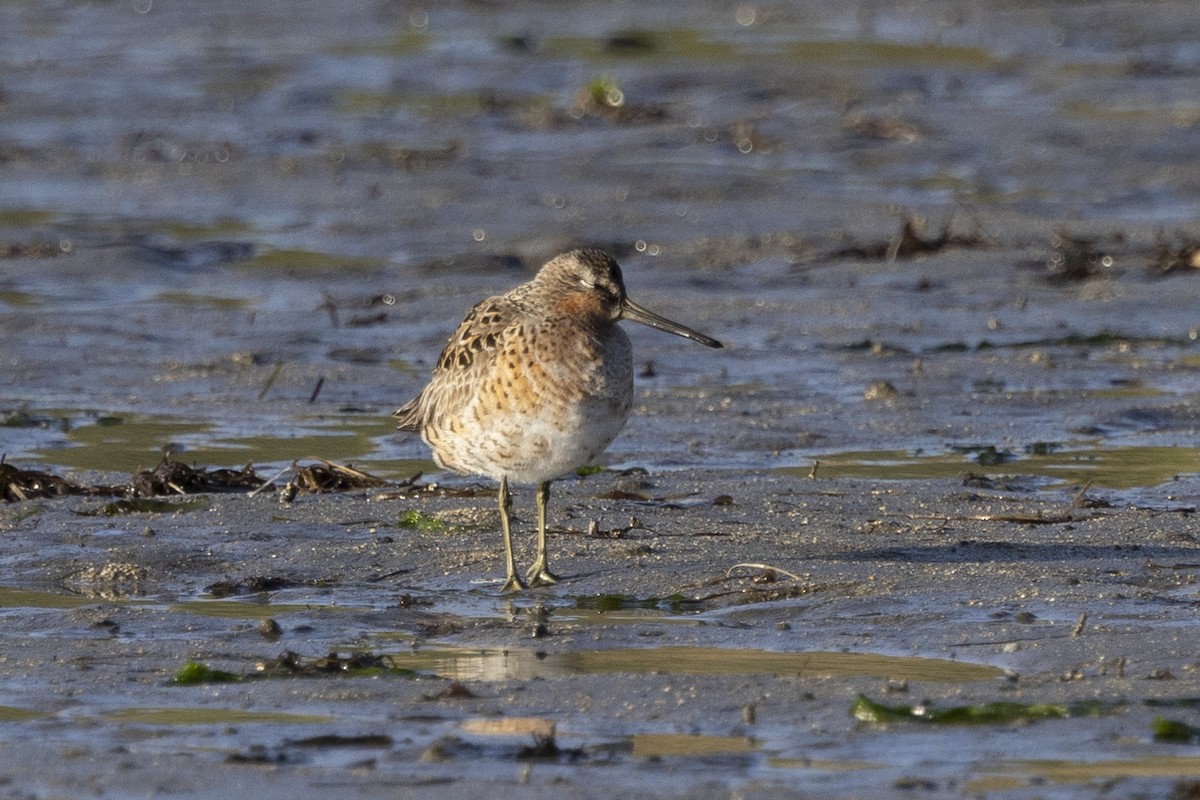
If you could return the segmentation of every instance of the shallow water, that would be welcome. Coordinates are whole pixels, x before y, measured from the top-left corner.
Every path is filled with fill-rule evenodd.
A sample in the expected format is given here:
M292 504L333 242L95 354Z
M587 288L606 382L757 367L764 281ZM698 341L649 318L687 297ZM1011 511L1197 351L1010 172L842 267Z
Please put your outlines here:
M870 676L900 680L945 681L995 680L1004 672L993 667L932 659L910 658L875 654L811 652L791 653L719 648L643 647L636 649L615 649L552 654L513 650L483 651L476 650L416 652L390 655L389 660L397 667L415 669L458 680L523 680L604 673L679 675L770 675L817 677Z
M556 486L554 543L568 581L542 595L498 599L492 498L379 501L372 497L214 498L189 512L93 517L97 499L39 501L3 508L0 613L5 621L0 718L15 728L1 756L6 787L28 795L122 795L170 777L180 796L306 794L332 783L371 797L411 786L430 796L491 796L499 785L548 796L825 794L1091 798L1112 791L1164 796L1198 772L1180 746L1153 742L1141 697L1194 697L1196 549L1190 523L1200 486L1200 342L1194 267L1161 273L1156 246L1181 247L1200 236L1200 59L1190 2L832 4L645 4L344 4L0 3L0 451L8 462L113 483L170 455L203 467L254 465L264 478L309 455L348 463L393 480L437 473L422 443L393 433L388 414L418 390L444 340L474 301L517 284L558 250L596 244L617 254L636 300L728 343L719 353L645 329L631 330L639 374L633 419L604 458L611 470ZM851 724L845 711L855 693L909 695L941 703L1098 694L1135 701L1114 716L965 731ZM409 679L300 679L185 688L164 685L175 668L196 657L245 673L287 646L305 654L375 648L428 673ZM519 715L556 722L563 754L537 762L518 755L530 738L483 734L469 721ZM905 215L925 217L924 239L956 235L945 249L890 259ZM261 575L288 579L280 590L218 599L205 587ZM295 746L329 731L389 734L389 746ZM401 528L395 518L413 507L445 524L437 534ZM467 683L475 698L438 698L451 678ZM278 617L283 642L261 638L256 625ZM1073 280L1054 270L1069 262L1093 274ZM1194 721L1186 704L1162 713Z

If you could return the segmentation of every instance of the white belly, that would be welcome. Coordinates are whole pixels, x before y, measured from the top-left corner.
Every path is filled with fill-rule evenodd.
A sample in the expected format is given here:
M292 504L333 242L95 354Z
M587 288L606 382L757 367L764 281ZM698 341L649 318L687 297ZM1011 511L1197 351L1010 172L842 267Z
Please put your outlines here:
M619 329L615 329L606 349L606 357L598 361L588 358L556 361L553 367L543 360L543 368L529 373L528 391L520 396L527 402L506 404L498 411L494 393L481 392L459 412L442 418L442 424L423 432L440 466L463 473L476 474L531 485L559 478L595 461L621 430L629 414L632 400L632 360L628 340Z

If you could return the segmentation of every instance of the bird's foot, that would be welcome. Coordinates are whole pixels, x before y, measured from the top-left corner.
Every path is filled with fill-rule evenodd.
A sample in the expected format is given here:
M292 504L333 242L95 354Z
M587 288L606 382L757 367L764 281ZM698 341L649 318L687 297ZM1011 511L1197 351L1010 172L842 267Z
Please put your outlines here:
M509 574L500 591L503 594L518 592L527 588L526 585L517 574L514 572Z
M551 572L545 562L540 562L533 565L526 573L526 578L530 587L534 587L554 585L559 581L558 577Z

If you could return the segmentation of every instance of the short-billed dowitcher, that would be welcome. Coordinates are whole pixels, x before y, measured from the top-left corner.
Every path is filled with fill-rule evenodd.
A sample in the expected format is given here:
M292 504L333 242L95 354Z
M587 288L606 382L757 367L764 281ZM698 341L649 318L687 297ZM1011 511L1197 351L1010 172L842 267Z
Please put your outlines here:
M476 305L445 345L427 387L395 413L398 430L420 433L439 466L461 473L487 476L499 481L499 504L505 551L506 580L502 592L526 587L515 569L510 530L511 499L508 481L536 485L538 532L536 560L525 576L532 586L552 584L557 580L548 565L546 542L546 509L551 481L592 462L612 441L628 419L633 393L631 342L616 323L625 318L717 348L723 347L718 341L651 312L628 299L618 263L606 253L588 249L561 254L545 264L531 281Z

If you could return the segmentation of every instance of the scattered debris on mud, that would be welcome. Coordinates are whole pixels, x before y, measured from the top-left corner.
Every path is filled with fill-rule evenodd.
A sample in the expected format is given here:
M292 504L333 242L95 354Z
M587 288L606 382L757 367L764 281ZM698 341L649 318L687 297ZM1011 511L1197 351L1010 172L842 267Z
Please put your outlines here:
M281 577L256 575L244 578L238 581L224 580L210 584L203 589L206 593L215 598L224 598L251 595L281 590L297 585L294 581Z
M256 475L252 465L248 464L239 470L194 468L178 461L165 460L152 470L145 470L134 475L127 493L134 497L150 497L174 494L188 494L255 489L264 481Z
M284 472L293 471L293 478L280 489L280 498L286 502L294 498L297 493L321 493L345 491L368 488L377 488L390 485L389 481L356 469L349 465L342 465L316 457L312 457L317 463L301 466L299 462L295 462ZM265 483L263 488L273 483L274 479Z
M656 122L667 118L668 114L665 107L651 104L636 104L629 102L625 93L611 76L599 76L588 81L586 85L580 89L567 112L569 118L575 120L587 118L603 118L622 125L635 123Z
M937 708L926 705L885 705L860 694L851 706L850 715L861 722L872 723L904 722L909 721L931 724L953 725L974 724L999 724L1046 719L1057 719L1083 716L1088 717L1111 713L1122 704L1099 701L1087 701L1069 704L1053 703L990 702L971 705L959 705Z
M1151 269L1160 274L1166 274L1175 272L1200 270L1200 240L1179 236L1177 242L1166 241L1161 235L1154 247L1151 259Z
M931 237L924 236L928 223L924 217L910 213L904 215L900 230L888 241L862 245L851 245L831 252L828 257L842 259L882 259L890 262L900 259L908 259L937 252L948 247L973 248L989 246L992 242L979 231L980 226L977 221L975 233L961 234L952 232L953 217L948 217L939 233Z
M0 460L0 488L5 502L21 502L34 499L65 496L75 494L90 494L87 488L66 480L51 473L34 470L25 470Z
M411 676L415 674L413 670L395 667L387 657L367 652L355 652L344 655L334 652L322 657L305 657L291 651L286 651L277 657L256 664L256 674L265 677L313 677L333 674L372 677L383 675Z
M240 470L195 468L177 461L165 460L153 469L136 473L127 484L107 485L82 483L64 478L52 473L18 467L0 460L0 484L5 502L20 502L28 500L77 495L123 497L130 500L172 495L183 495L252 489L264 483L255 473L252 465L247 465Z
M1054 283L1063 283L1085 280L1100 274L1114 265L1115 261L1113 256L1100 247L1098 240L1088 237L1076 236L1060 230L1053 239L1051 253L1046 263L1049 280Z
M301 466L296 462L270 480L259 477L251 463L239 469L193 467L167 458L155 468L135 473L128 483L112 485L80 483L48 472L21 468L0 459L0 489L6 502L21 502L26 500L79 495L121 497L125 507L109 503L103 514L158 510L150 504L139 502L155 497L225 492L249 491L254 494L272 485L274 480L289 471L294 471L294 478L282 487L281 492L294 498L297 493L322 493L397 486L391 482L354 468L315 457L317 463ZM398 485L400 489L422 494L439 494L435 484L417 484L419 474ZM473 496L475 492L465 491L461 496Z
M841 128L848 133L864 141L895 141L910 143L922 138L923 134L919 127L903 119L893 116L873 116L857 113L844 120Z

